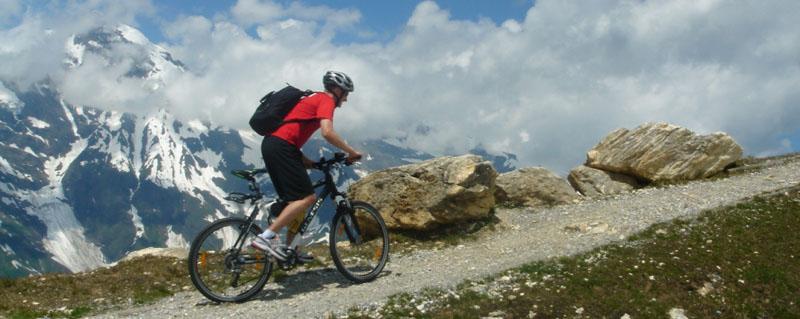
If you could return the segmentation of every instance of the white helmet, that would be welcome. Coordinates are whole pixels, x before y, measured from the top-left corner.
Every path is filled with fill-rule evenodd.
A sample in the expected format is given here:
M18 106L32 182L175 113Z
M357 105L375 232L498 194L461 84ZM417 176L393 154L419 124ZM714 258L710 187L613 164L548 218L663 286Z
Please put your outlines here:
M327 71L323 77L323 83L326 88L332 85L335 85L348 92L354 92L354 85L351 79L345 74L341 72L333 71Z

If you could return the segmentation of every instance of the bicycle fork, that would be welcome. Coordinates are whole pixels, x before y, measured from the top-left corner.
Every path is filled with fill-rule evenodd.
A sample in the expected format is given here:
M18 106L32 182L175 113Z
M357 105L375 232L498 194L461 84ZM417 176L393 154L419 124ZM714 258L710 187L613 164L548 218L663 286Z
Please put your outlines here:
M349 240L353 244L358 245L362 243L361 231L357 221L357 219L354 215L354 211L349 201L345 200L341 200L337 208L342 215L342 219L344 228Z

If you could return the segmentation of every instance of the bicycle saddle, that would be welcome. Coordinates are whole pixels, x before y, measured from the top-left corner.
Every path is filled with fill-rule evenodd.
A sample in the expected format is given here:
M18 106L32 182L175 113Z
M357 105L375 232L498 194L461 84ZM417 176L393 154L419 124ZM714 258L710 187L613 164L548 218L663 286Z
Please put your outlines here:
M237 177L250 181L250 180L254 180L254 176L262 173L266 172L266 169L253 169L249 170L235 170L231 171L232 174Z

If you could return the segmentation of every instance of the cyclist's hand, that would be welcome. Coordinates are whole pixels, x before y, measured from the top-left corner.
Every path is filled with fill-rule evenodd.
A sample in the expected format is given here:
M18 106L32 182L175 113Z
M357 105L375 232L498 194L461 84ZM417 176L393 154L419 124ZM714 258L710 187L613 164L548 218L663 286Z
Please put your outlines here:
M363 156L360 152L356 151L353 152L348 154L346 161L348 164L352 164L352 163L360 160Z
M314 168L314 164L316 163L306 157L304 155L302 159L304 167L308 169Z

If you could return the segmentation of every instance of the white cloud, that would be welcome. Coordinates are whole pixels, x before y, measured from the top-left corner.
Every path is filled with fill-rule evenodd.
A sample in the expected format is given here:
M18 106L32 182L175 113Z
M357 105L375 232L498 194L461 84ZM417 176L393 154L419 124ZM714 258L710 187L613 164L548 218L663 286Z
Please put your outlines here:
M528 132L526 131L521 131L519 134L520 139L522 143L526 143L530 141L530 136Z
M270 0L240 0L232 7L231 12L235 21L246 27L257 25L269 24L278 21L295 21L299 20L308 21L316 21L321 22L323 26L320 31L328 35L337 29L351 26L360 20L361 16L359 11L351 9L335 9L325 6L308 6L297 2L293 2L286 6L280 4Z
M183 39L184 41L188 41L205 38L209 35L213 26L212 22L206 18L201 16L190 16L188 17L182 17L165 27L164 31L167 36L173 39Z
M14 108L18 106L20 102L17 97L15 93L6 88L4 84L0 81L0 103L9 107Z
M267 1L257 0L239 0L231 10L234 18L241 23L249 25L272 21L283 16L283 8L281 5L268 0Z
M23 15L19 24L8 29L0 29L0 60L4 61L0 66L0 79L15 82L22 88L28 87L31 83L47 77L60 77L64 55L64 43L72 34L80 34L102 25L115 25L121 23L134 24L136 15L152 14L154 10L149 0L116 1L95 0L95 1L56 3L45 5L43 11L28 10Z
M0 25L5 24L13 18L19 15L22 11L23 7L20 2L21 1L15 0L0 0Z
M794 12L800 12L800 2L791 0L742 3L723 1L537 1L522 21L456 20L432 1L420 3L401 32L387 43L337 44L331 41L336 32L354 32L361 14L354 10L250 0L241 0L226 14L217 15L213 20L202 17L181 17L166 26L167 48L192 71L175 77L159 94L142 94L135 82L118 81L120 69L103 70L100 64L91 64L63 77L101 75L113 105L143 108L167 105L178 117L210 119L219 124L244 128L261 95L288 82L301 87L320 89L322 72L329 69L342 70L354 78L356 89L349 102L336 113L336 128L348 139L394 137L415 148L435 153L461 153L479 144L492 152L505 151L517 154L522 165L541 165L563 172L583 161L586 151L612 130L621 127L632 128L646 121L668 121L704 133L722 131L730 133L751 155L788 149L783 137L798 131L800 120L800 59L800 34L796 30ZM37 74L57 68L56 64L34 65L26 55L54 40L61 51L66 30L47 36L37 32L49 27L40 16L28 15L21 26L0 32L0 56L24 63L0 65L0 79L7 80L30 68ZM110 103L83 96L90 89L68 81L63 84L75 93L70 98L90 103ZM97 24L115 15L109 15L90 21ZM117 14L115 19L133 18ZM82 29L73 25L70 32Z
M130 70L133 60L125 59L111 65L107 59L94 54L89 53L84 56L81 66L65 73L60 88L66 100L74 104L113 109L123 109L137 113L150 112L166 105L157 94L152 94L151 90L141 80L124 76Z

